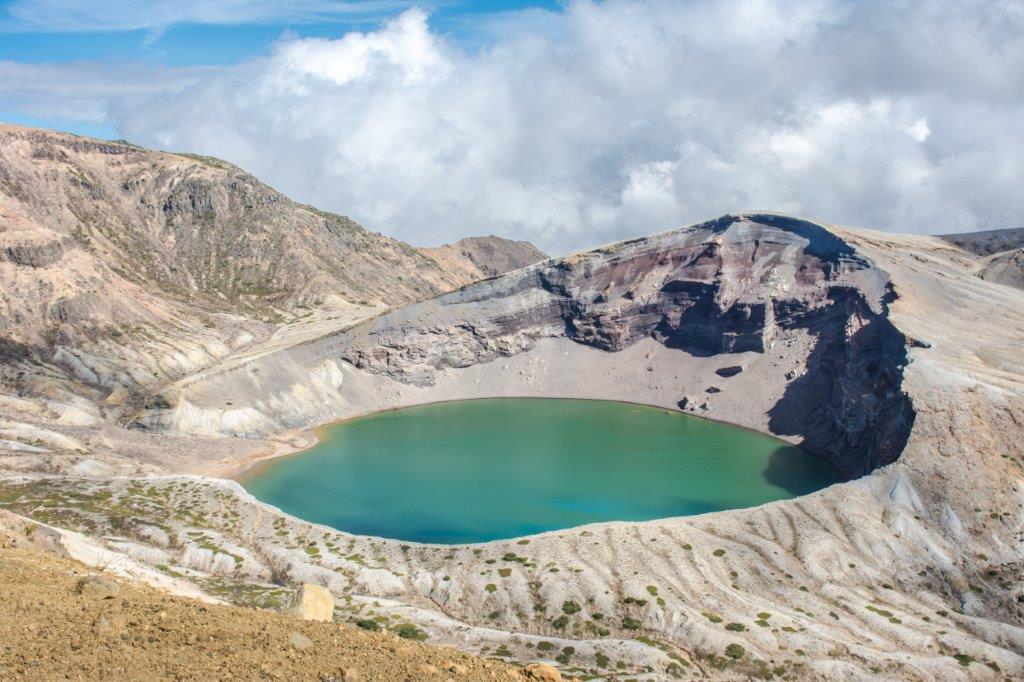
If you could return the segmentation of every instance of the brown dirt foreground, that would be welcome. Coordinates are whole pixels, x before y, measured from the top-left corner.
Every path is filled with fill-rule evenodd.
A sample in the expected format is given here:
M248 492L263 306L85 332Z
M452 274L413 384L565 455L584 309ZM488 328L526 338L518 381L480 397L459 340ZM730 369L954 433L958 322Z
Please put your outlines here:
M79 579L96 573L80 564L33 548L0 548L0 680L102 679L107 680L254 680L258 679L359 681L452 680L524 680L518 670L497 661L487 661L454 650L401 639L390 633L365 632L344 624L307 622L272 612L208 604L169 595L143 584L119 582L116 597L104 598L101 590L78 591Z

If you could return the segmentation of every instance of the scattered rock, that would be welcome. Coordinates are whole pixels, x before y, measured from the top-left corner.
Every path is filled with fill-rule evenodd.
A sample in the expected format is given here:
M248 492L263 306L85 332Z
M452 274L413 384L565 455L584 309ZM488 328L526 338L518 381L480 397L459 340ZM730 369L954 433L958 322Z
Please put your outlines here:
M97 575L91 575L83 577L79 580L76 586L77 592L82 595L98 599L111 599L118 595L120 589L118 583L110 579Z
M311 648L313 644L312 640L300 633L296 632L292 632L289 638L289 643L295 648L301 651Z
M105 615L101 614L96 619L93 624L93 630L96 635L103 636L111 632L115 628L111 622Z
M740 366L727 366L715 370L715 373L724 378L732 377L742 372L743 368Z
M706 389L706 393L711 394L715 394L721 392L720 388L713 386L711 386Z
M792 370L789 370L785 375L785 376L787 380L791 380L795 378L796 376L796 372Z
M437 674L438 670L436 666L429 664L424 663L418 666L417 669L418 672L424 675L428 675L432 676Z
M542 663L531 663L525 667L525 672L528 679L535 680L542 682L562 682L563 678L559 671L551 665Z
M294 596L290 605L285 612L290 615L296 616L305 620L327 622L333 620L334 600L330 592L321 586L313 584L303 584Z
M447 666L447 671L454 674L459 675L466 675L468 672L468 668L462 664L452 663Z

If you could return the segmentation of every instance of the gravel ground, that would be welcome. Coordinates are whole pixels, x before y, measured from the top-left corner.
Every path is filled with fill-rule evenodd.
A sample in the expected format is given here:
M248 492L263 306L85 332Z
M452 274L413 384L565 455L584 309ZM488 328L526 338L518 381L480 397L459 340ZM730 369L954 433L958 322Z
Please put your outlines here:
M107 680L243 680L268 679L293 680L522 680L517 669L448 649L399 638L391 633L365 632L347 625L306 622L271 612L207 604L168 595L147 586L115 581L90 571L81 564L29 548L0 548L0 680L98 679Z

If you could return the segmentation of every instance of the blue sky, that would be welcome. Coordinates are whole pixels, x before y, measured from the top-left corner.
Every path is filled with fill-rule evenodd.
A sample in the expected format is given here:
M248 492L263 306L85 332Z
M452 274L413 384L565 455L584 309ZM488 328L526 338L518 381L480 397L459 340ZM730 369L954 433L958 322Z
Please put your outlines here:
M350 31L368 31L412 6L429 10L431 28L468 50L484 48L494 37L487 29L490 21L524 11L559 12L562 8L560 0L359 0L347 2L298 2L293 14L285 3L233 0L223 4L236 6L228 17L177 17L174 6L165 14L147 15L147 2L103 2L67 0L0 0L0 60L25 64L92 63L114 67L126 64L172 67L226 66L266 54L274 43L283 38L337 38ZM116 123L40 114L37 107L24 108L0 95L0 121L65 130L91 136L113 138L119 134ZM69 8L83 4L95 9L69 20ZM126 21L121 5L134 6L139 14L129 11ZM182 0L180 6L200 3Z

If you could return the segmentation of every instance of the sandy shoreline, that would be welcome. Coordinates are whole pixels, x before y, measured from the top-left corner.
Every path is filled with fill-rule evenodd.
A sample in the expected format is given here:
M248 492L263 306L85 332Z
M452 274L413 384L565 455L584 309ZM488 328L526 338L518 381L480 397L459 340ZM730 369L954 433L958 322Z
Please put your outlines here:
M271 460L299 453L316 445L320 440L316 432L316 428L302 428L284 432L271 438L269 443L254 449L240 456L225 458L205 468L199 474L207 476L240 481L255 474L267 463Z

